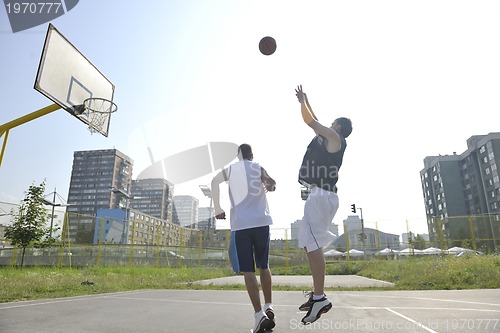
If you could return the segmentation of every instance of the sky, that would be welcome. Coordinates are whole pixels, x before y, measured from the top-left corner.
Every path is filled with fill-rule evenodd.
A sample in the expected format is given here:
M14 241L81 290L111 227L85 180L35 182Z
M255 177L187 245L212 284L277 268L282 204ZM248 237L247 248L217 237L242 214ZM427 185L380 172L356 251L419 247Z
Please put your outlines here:
M51 21L116 87L114 99L119 109L112 117L108 137L90 133L84 125L62 109L10 130L0 173L0 202L19 203L32 183L46 182L46 193L55 191L67 200L74 151L116 148L134 160L134 177L151 164L148 148L156 161L215 140L253 146L254 160L262 165L277 182L277 192L267 194L275 229L285 228L302 217L303 208L297 176L304 152L314 133L302 120L294 89L301 83L320 122L329 125L336 117L348 117L354 123L338 181L340 206L333 222L340 225L351 213L351 203L362 208L365 226L400 235L405 232L428 233L419 173L427 156L463 153L469 136L500 131L500 1L407 1L253 0L249 1L219 0L176 0L135 2L86 0L78 3L71 11ZM4 7L0 11L0 125L53 103L33 88L48 23L13 34ZM208 185L215 173L175 186L174 195L191 195L200 199L200 206L209 206L209 199L202 194L198 185ZM274 36L278 48L272 56L263 56L258 49L258 41L265 36ZM228 201L223 187L223 204Z

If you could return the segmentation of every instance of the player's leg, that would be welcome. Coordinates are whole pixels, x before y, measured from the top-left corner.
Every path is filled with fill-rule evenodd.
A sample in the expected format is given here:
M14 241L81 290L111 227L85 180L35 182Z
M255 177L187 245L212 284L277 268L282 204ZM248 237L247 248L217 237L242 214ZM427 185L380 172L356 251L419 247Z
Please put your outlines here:
M247 229L243 230L235 231L235 242L240 269L244 276L245 285L255 313L254 314L255 322L253 330L254 333L263 333L266 329L271 328L272 322L262 310L260 298L260 292L258 282L255 273L255 265L253 249L253 238L251 229Z
M270 328L274 328L274 319L275 315L273 306L272 305L272 276L269 267L269 257L270 235L270 231L269 226L253 228L254 249L254 253L256 264L260 271L260 281L264 297L264 312L273 323Z

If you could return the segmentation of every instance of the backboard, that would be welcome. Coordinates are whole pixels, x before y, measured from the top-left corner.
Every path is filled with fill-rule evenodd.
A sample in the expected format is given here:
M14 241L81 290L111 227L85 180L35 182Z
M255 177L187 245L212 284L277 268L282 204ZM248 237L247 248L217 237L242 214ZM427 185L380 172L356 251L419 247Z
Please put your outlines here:
M93 131L98 132L107 137L108 135L111 113L106 114L103 120L98 123L97 128L95 124L91 124L90 111L85 108L76 108L81 112L75 112L75 106L81 106L87 98L98 98L113 101L114 91L115 86L74 46L51 24L49 24L45 41L36 78L34 88L57 104L84 123Z

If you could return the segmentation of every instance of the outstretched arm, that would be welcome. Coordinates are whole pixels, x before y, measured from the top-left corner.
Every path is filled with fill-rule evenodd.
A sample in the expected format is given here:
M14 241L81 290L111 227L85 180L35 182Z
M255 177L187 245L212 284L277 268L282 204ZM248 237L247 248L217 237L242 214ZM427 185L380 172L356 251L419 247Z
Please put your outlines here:
M306 124L310 126L313 121L318 121L317 118L311 108L306 94L303 92L302 87L300 84L295 91L296 91L296 95L298 99L301 104L301 111L303 119Z
M328 151L335 152L339 150L341 146L341 142L340 138L338 134L333 128L325 126L319 123L314 113L313 113L307 98L307 95L303 92L301 84L295 90L297 98L301 104L301 112L304 122L315 131L315 133L320 135L327 139L328 142L327 147Z

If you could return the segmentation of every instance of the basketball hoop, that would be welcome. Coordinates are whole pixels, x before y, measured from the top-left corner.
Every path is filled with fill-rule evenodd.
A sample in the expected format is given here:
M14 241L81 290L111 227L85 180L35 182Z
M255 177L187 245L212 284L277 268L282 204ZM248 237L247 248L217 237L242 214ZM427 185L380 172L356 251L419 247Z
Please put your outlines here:
M88 123L89 127L88 128L91 133L101 132L103 127L109 123L109 118L112 113L116 112L118 108L116 104L112 101L104 98L97 98L89 98L85 99L83 103L85 112L87 115Z

